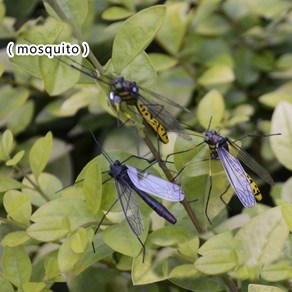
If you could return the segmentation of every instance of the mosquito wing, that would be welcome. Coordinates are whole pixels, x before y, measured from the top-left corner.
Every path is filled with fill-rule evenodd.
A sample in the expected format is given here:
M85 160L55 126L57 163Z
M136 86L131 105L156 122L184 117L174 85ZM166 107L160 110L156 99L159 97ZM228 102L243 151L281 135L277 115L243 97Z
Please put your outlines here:
M139 207L138 202L134 194L133 195L133 190L127 185L122 184L115 180L116 188L118 194L118 198L120 202L121 206L127 222L132 232L137 236L139 236L144 230L143 218Z
M152 116L156 118L168 131L172 131L179 134L180 136L186 140L191 140L191 138L185 131L181 126L180 124L172 114L167 111L163 105L156 103L158 104L152 104L147 101L143 96L139 95L140 100L147 109L148 109Z
M237 195L243 206L248 208L253 207L256 203L253 190L252 190L250 182L239 160L234 157L223 147L220 147L216 149L230 183L232 186L236 195Z
M231 145L234 150L236 151L238 159L239 159L245 164L260 177L268 183L268 184L273 185L275 184L273 179L267 170L262 166L250 155L244 150L242 149L234 143L230 141L228 141L229 145Z
M175 202L182 201L184 198L184 193L182 189L178 185L158 177L147 172L139 170L126 164L127 168L127 172L133 184L139 189L145 192L153 195L160 198Z
M139 85L139 89L140 89L145 92L151 95L157 99L158 101L161 100L166 103L185 112L191 112L188 109L173 101L166 97L152 91L148 89L144 88L140 86Z

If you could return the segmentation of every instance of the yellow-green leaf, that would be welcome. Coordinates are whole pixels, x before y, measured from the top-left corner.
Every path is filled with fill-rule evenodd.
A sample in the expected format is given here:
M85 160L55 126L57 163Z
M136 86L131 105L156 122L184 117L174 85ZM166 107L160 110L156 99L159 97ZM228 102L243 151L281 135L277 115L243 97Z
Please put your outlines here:
M48 132L45 137L39 138L33 145L31 149L29 154L29 158L31 169L35 177L37 178L44 169L48 162L52 149L53 138L51 132Z
M2 260L2 268L4 276L12 283L17 287L21 288L23 284L29 281L31 275L32 267L29 257L26 253L23 246L14 247L10 247L6 246L4 249Z

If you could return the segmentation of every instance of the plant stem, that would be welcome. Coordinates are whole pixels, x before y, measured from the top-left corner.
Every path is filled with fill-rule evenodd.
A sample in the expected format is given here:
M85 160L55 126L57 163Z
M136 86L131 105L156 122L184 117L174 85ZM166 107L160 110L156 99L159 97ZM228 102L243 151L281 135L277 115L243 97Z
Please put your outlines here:
M0 218L0 222L1 222L12 225L23 228L24 229L25 229L28 227L24 224L22 224L18 222L11 220L1 217Z
M50 200L42 190L39 185L32 181L31 178L18 166L16 165L14 166L17 171L25 178L26 178L35 189L43 198L45 201L49 202Z
M157 161L162 170L169 181L173 182L174 179L169 170L166 166L164 162L161 160L160 155L156 149L146 133L144 131L144 140L154 157ZM195 214L190 206L189 202L188 202L185 197L183 201L181 201L181 202L190 218L193 223L199 234L202 234L206 232L205 228L203 226Z
M77 39L80 45L82 43L83 39L81 34L79 30L73 21L66 16L58 4L55 0L45 0L43 1L47 2L59 17L59 18L65 22L71 27L73 34ZM88 58L92 63L99 73L104 74L104 70L102 66L95 57L93 53L90 50L88 57Z
M225 274L224 277L223 277L226 284L229 288L229 291L232 292L239 292L239 290L237 286L233 281L229 275L227 274Z

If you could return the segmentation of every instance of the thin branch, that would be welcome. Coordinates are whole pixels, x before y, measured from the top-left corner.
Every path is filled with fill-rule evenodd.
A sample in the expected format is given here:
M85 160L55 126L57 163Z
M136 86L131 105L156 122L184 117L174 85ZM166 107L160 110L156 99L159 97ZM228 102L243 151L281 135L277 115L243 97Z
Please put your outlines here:
M146 133L144 131L144 140L156 160L164 173L168 180L172 182L174 179L172 175L167 167L163 161L162 161L158 152L151 141ZM190 205L186 199L185 197L183 201L181 201L181 202L190 218L193 223L199 234L202 234L206 232L205 228L203 226L193 211Z
M32 181L30 177L26 174L26 172L22 170L23 169L16 165L13 167L25 178L26 178L35 189L43 198L45 201L49 202L50 200L42 190L39 185Z

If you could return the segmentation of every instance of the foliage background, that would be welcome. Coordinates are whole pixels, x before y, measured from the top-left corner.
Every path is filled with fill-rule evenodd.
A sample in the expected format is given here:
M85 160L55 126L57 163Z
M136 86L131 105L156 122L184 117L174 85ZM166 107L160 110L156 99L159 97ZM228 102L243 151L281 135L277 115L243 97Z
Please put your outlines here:
M288 291L291 286L292 271L291 260L292 199L290 171L292 167L292 109L291 86L292 58L291 51L292 17L290 1L248 0L169 1L160 6L154 1L47 1L44 7L41 1L1 1L1 82L0 107L1 129L0 159L1 223L1 264L0 285L5 291L56 291L65 285L72 291L131 290L145 289L153 291L170 289L200 291ZM116 196L112 182L102 186L101 172L109 168L103 158L94 156L99 151L88 132L90 127L113 159L123 159L136 152L136 133L132 127L117 127L116 119L106 102L107 91L69 67L44 57L15 57L9 61L6 52L6 46L9 41L36 43L79 42L81 36L87 43L107 74L114 71L187 106L191 113L177 113L180 120L193 127L206 129L211 115L213 128L220 128L221 134L236 139L246 134L283 133L270 139L244 138L242 147L269 170L277 184L271 188L255 177L264 197L263 202L251 209L243 209L236 198L231 199L229 211L220 200L219 195L228 183L219 162L212 162L213 186L209 212L213 225L209 225L204 214L205 192L209 167L207 162L191 163L179 178L188 200L199 199L190 205L208 232L200 236L180 204L164 203L178 219L176 226L170 226L141 203L145 224L145 231L141 238L146 244L146 260L142 265L141 247L124 222L118 208L113 210L105 223L106 228L94 238L96 253L92 253L91 244L93 231L102 215L102 210L107 210ZM175 155L173 169L178 170L191 160L198 161L208 157L208 147L203 145L184 155ZM190 143L171 134L172 143L161 149L164 155L196 145L203 140L196 136ZM56 192L77 178L85 181L61 192ZM140 161L131 161L132 165L141 168L146 166ZM146 145L140 142L141 153L147 153ZM151 171L163 176L156 165Z

